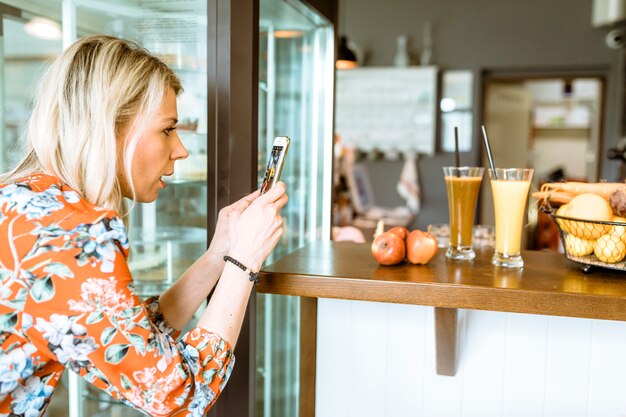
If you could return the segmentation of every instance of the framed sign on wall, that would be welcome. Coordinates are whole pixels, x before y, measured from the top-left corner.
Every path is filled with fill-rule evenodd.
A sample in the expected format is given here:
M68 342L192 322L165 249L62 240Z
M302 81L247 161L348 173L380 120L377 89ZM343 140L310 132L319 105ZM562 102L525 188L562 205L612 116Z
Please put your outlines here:
M437 67L428 66L403 68L385 67L369 67L338 71L336 81L336 132L341 138L342 144L364 151L378 150L384 153L415 153L433 155L435 151L435 139L437 107Z

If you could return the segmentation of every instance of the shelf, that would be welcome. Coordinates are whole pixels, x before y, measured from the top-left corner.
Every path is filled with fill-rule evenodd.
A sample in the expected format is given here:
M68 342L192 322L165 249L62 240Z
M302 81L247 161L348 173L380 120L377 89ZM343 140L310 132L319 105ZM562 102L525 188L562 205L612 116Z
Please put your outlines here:
M191 137L193 136L203 138L206 140L207 134L208 133L201 133L196 131L180 129L176 129L179 136L184 137Z
M207 180L206 178L202 179L175 179L167 178L165 181L167 185L189 186L191 187L206 186L207 184Z
M180 73L189 73L201 75L206 76L207 74L207 68L197 68L185 67L167 64L169 65L167 66L175 72Z
M262 269L257 292L319 298L331 298L435 306L437 347L438 372L444 375L455 375L456 313L457 308L626 321L626 273L618 271L598 270L594 273L584 274L579 265L569 261L560 253L532 251L522 252L526 267L520 270L509 270L492 266L490 260L494 249L478 249L476 259L469 264L446 260L444 248L426 265L420 266L405 264L389 267L379 266L371 255L369 245L341 242L315 242Z
M591 140L591 127L569 127L565 126L553 127L542 127L534 126L532 129L533 135L536 140L540 139L555 138L563 138L572 139Z
M558 100L535 100L533 103L534 106L557 107L566 107L574 105L584 105L593 106L597 105L599 98L594 97L578 98L573 97L571 98L566 98Z
M535 125L534 124L533 129L538 130L588 130L592 128L589 126L579 126L573 125L567 126L569 125L555 126L547 125L545 126L539 125Z
M472 113L473 111L474 110L470 107L458 107L453 110L449 111L442 111L441 109L441 114L443 115L459 113Z

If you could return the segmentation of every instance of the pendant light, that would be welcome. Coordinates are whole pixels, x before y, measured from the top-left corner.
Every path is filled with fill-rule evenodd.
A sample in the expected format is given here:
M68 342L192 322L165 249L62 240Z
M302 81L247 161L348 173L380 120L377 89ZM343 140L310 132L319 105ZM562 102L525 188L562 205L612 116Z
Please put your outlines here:
M356 56L352 50L348 46L348 40L346 35L341 35L337 51L336 64L336 69L351 69L356 68L358 64ZM342 31L344 30L346 17L345 4L346 0L340 0L339 5L339 24ZM344 24L343 26L341 23L342 19Z
M340 36L340 42L338 48L337 54L336 69L352 69L357 67L358 65L356 57L354 53L348 46L347 36Z

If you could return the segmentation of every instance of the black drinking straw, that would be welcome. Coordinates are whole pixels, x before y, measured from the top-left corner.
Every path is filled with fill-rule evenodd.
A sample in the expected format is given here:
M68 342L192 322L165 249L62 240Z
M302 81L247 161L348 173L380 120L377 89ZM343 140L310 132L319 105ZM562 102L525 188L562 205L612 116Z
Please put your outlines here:
M482 129L484 144L486 151L488 159L489 164L493 174L493 179L497 181L497 177L495 165L492 156L488 138L486 130L484 125L481 125Z
M459 153L458 136L458 127L455 126L454 128L455 138L454 136L455 142L455 157L456 175L457 177L461 175L458 168L460 167L460 157Z

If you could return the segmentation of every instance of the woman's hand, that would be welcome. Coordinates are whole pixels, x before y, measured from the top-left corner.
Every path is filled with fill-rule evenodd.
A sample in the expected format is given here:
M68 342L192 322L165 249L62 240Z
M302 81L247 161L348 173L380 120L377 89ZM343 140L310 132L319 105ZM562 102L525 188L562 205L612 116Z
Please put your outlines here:
M250 200L243 199L236 203L234 209L228 213L231 247L228 254L255 272L259 271L264 261L275 247L283 233L280 211L288 201L285 183L279 182L264 194Z
M217 255L220 259L229 252L231 246L230 235L230 215L236 210L240 212L246 209L260 194L260 190L257 190L252 193L229 205L222 208L219 212L215 230L212 240L207 252L213 254Z
M235 215L238 219L244 211L259 197L260 193L258 190L221 209L219 213L214 236L206 253L191 266L169 289L160 296L159 301L162 311L170 325L177 329L182 329L193 315L201 303L205 301L207 296L214 288L224 268L223 256L229 253L232 243L230 238L231 232L231 217Z

